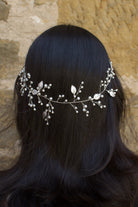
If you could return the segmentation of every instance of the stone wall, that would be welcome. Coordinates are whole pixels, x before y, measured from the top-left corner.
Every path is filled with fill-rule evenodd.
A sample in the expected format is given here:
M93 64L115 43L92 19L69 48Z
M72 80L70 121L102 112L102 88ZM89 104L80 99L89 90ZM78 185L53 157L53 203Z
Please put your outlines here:
M58 24L67 23L81 26L89 30L101 40L105 46L109 55L113 62L116 69L120 75L121 80L128 98L128 105L130 105L131 117L127 120L133 131L138 131L138 127L136 123L138 120L138 103L137 105L138 97L137 59L136 56L138 48L138 40L137 36L138 32L138 23L137 18L138 0L58 0L0 0L0 128L2 128L13 123L8 130L2 132L0 136L0 168L2 169L8 167L17 156L19 153L19 142L17 133L15 129L14 116L12 108L14 106L12 101L13 93L14 81L22 66L24 64L25 56L32 41L41 33L50 27ZM136 136L131 136L131 129L127 126L125 129L127 135L124 141L132 151L138 152L138 141Z

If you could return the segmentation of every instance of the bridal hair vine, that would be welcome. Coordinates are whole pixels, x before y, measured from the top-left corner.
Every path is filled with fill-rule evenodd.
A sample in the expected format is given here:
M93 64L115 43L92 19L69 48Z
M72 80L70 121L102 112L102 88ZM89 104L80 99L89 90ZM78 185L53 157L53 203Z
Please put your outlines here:
M107 89L107 88L111 81L111 79L114 79L115 74L112 67L112 62L110 62L110 66L107 70L107 75L105 81L101 80L99 90L99 92L94 94L93 96L88 96L88 98L84 100L80 100L79 93L81 93L83 88L84 88L84 81L81 81L78 91L74 85L71 85L71 89L70 89L73 96L73 100L69 101L66 99L64 94L60 94L56 100L53 100L53 97L48 97L46 93L46 90L50 89L52 85L51 83L47 84L46 82L44 85L43 80L39 82L37 87L33 89L33 82L31 79L31 75L30 73L26 73L25 68L24 66L22 70L21 70L18 76L19 76L19 82L21 87L20 90L21 96L23 96L25 92L28 92L27 96L29 97L29 101L28 106L33 108L34 111L38 110L36 105L33 101L33 97L36 96L38 101L38 104L43 105L44 105L43 99L47 100L46 106L45 104L45 109L42 114L43 119L46 121L46 125L49 125L49 119L51 119L51 114L54 114L54 108L53 103L62 104L68 104L74 109L76 113L79 113L78 109L77 104L81 104L82 106L82 111L86 113L86 117L90 116L89 115L89 111L86 104L88 101L92 102L93 106L98 105L101 109L107 107L101 103L101 98L105 97L104 96L104 92L107 92L111 97L115 97L116 93L119 89ZM28 86L27 82L29 82Z

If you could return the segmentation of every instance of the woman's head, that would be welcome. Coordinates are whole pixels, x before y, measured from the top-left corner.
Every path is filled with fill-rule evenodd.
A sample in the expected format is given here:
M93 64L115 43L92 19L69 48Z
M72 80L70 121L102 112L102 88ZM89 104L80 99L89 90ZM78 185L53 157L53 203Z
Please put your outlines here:
M51 154L59 159L63 165L72 166L80 165L81 156L86 147L92 143L93 147L93 151L89 152L94 159L99 161L92 167L94 171L99 169L102 163L102 167L108 162L118 141L117 139L119 132L119 123L124 107L124 97L121 85L116 75L108 85L108 89L119 89L115 97L111 97L106 91L102 99L102 103L106 105L106 108L102 108L95 106L90 102L87 104L89 111L89 118L82 110L82 104L78 105L78 115L70 105L54 104L54 113L51 118L49 127L47 126L42 116L42 114L46 107L47 101L43 101L43 106L40 106L34 98L38 110L34 111L28 106L28 99L27 95L21 96L17 83L20 81L18 76L15 85L15 91L18 95L17 102L17 129L22 137L26 132L36 147L46 142ZM110 61L107 53L103 45L95 36L85 29L76 26L68 25L60 25L51 28L43 33L34 41L29 50L26 58L25 67L26 72L31 74L31 79L33 82L33 88L36 88L39 82L42 81L45 83L51 83L52 85L51 89L47 91L47 95L55 100L58 98L58 94L64 94L66 99L72 100L73 95L70 90L72 84L78 89L81 81L84 81L84 87L79 95L81 100L85 100L88 96L92 96L99 91L100 82L106 78L107 74L107 70L110 66Z

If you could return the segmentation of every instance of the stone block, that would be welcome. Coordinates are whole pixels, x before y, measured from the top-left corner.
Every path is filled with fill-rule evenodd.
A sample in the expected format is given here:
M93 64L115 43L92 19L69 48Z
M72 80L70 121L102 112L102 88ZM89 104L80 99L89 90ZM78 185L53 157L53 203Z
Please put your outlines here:
M19 43L15 41L11 41L6 39L0 39L0 64L7 62L12 63L18 60L19 44Z
M36 5L40 5L44 4L48 2L51 3L55 1L56 0L34 0L34 4Z
M6 1L2 0L0 0L0 20L2 20L6 21L8 17L9 13L10 6L8 5Z

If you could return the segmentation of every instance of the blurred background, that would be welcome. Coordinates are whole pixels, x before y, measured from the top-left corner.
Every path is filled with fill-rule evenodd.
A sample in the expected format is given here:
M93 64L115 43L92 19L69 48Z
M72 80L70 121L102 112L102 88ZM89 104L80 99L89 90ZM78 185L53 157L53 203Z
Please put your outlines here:
M0 130L7 127L7 130L0 132L0 169L8 168L18 157L20 150L20 144L16 130L14 120L13 104L12 100L13 96L13 89L15 80L24 63L26 54L31 43L37 36L50 27L60 24L71 24L84 27L98 37L104 45L115 68L120 75L120 78L127 97L127 102L129 114L126 120L127 125L123 129L126 136L122 137L126 145L134 152L138 153L138 139L137 135L138 129L138 63L137 59L138 47L138 0L0 0Z

